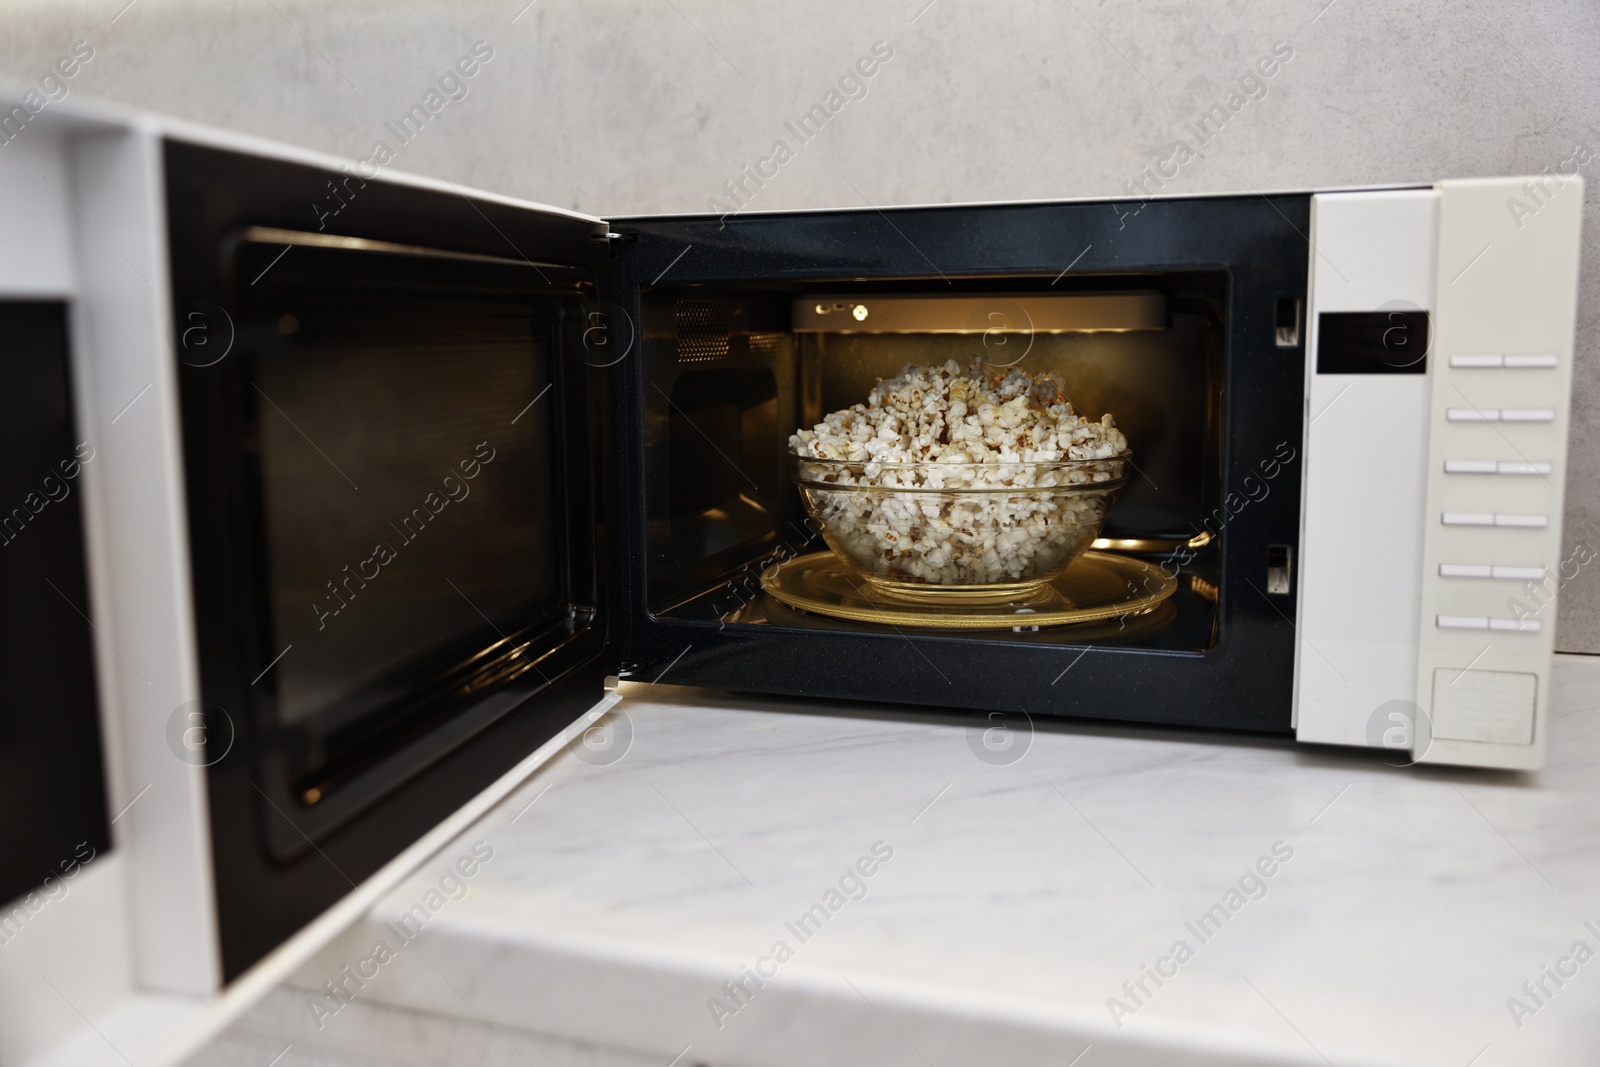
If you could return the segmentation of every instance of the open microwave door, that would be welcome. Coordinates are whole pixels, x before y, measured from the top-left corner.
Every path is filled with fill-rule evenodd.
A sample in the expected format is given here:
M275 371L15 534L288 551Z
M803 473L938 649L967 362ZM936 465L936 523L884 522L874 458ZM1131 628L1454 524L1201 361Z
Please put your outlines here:
M590 324L607 258L596 219L169 140L164 152L186 498L217 905L223 976L231 980L594 706L616 666L607 541L607 410Z

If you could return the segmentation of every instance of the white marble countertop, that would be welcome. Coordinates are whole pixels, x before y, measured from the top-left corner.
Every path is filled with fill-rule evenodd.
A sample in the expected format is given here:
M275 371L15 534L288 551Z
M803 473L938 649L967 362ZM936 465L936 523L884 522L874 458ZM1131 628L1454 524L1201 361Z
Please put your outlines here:
M519 1041L569 1042L584 1063L836 1065L1409 1064L1449 1067L1600 1063L1600 961L1569 956L1578 941L1600 951L1600 660L1558 656L1549 767L1536 775L1388 766L1370 754L1234 736L1077 724L1038 726L1022 759L1002 766L976 758L965 723L660 687L625 686L612 747L598 755L576 745L547 766L306 968L276 1010L307 1037L353 1028L377 1005L487 1027L513 1051L458 1062L536 1062ZM348 966L377 976L359 985L343 978L353 1003L319 1013L310 991ZM735 999L724 985L758 964L772 976ZM1219 903L1228 919L1203 940L1191 924ZM796 930L798 918L819 903L828 917L815 931ZM402 944L395 926L408 911L421 931ZM1245 877L1277 848L1270 878ZM1182 940L1193 955L1160 962ZM368 963L381 940L395 958ZM1545 967L1577 972L1556 985ZM1142 975L1160 963L1163 985ZM793 958L770 959L780 941Z

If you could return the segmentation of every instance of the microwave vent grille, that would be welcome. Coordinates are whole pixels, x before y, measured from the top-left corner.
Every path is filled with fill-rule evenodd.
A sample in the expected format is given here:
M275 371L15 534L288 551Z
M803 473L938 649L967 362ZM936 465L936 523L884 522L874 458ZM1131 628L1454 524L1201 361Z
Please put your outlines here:
M781 345L786 335L778 332L754 332L748 335L748 349L750 354L755 355L770 353L777 350Z
M679 363L707 362L726 358L729 354L731 309L727 303L704 300L679 300L676 307L677 350Z

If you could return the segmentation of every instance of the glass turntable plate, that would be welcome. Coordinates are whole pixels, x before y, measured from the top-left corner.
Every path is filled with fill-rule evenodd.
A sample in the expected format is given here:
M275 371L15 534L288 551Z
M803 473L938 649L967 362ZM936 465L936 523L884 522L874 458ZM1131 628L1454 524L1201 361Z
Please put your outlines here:
M822 551L770 566L761 576L762 589L783 604L805 612L857 621L910 627L966 630L1069 625L1133 618L1154 611L1176 591L1177 581L1152 564L1134 558L1096 551L1087 552L1056 579L1033 594L1015 600L984 603L946 596L934 585L910 595L891 594L866 582L831 551Z

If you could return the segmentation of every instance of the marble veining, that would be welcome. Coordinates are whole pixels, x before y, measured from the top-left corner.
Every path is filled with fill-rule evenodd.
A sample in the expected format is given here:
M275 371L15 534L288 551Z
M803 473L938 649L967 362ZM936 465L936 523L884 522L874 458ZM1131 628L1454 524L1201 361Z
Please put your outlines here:
M275 1021L250 1017L254 1042L298 1028L322 1041L394 1032L371 1020L399 1010L492 1039L496 1029L651 1063L772 1065L899 1064L1110 1064L1592 1064L1600 1044L1600 961L1573 962L1575 942L1600 947L1600 660L1558 657L1549 768L1534 774L1388 766L1370 754L1257 738L1079 724L1037 725L1015 763L985 764L970 745L983 720L920 717L648 686L626 686L610 750L572 746L393 893L274 996ZM341 969L368 959L381 941L393 954L359 985ZM1547 974L1564 956L1577 972L1557 985ZM338 979L351 1003L328 998L324 983ZM468 878L461 858L488 852ZM454 1054L435 1062L498 1062Z

